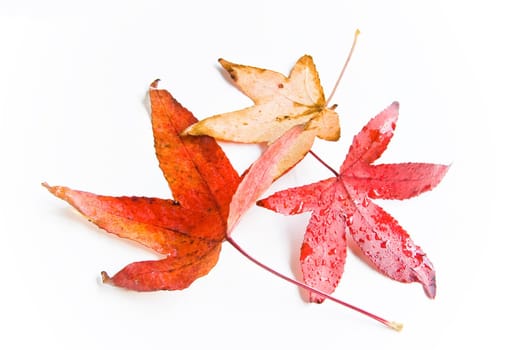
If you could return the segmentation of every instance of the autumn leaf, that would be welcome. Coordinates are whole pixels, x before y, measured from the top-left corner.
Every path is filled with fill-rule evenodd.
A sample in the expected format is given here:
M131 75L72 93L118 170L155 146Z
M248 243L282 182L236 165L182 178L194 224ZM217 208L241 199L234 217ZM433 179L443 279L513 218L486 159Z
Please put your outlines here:
M305 131L303 125L296 125L280 137L266 149L263 153L250 167L244 175L232 199L228 220L228 234L232 231L240 218L270 186L274 180L293 165L292 163L298 158L302 159L305 153L297 154L297 152L302 152L311 148L311 144L313 140L309 131Z
M289 215L307 212L311 212L311 217L309 221L301 248L300 262L304 280L306 284L329 294L334 291L343 273L348 244L352 239L379 271L393 279L402 282L421 282L428 297L434 298L436 292L435 273L432 264L420 247L415 244L397 221L370 199L406 199L432 189L439 183L447 171L449 166L425 163L373 164L386 149L393 135L398 115L399 103L394 103L371 120L355 137L347 155L338 173L333 170L335 176L315 183L278 192L265 199L260 200L257 204L280 213ZM310 301L322 302L324 297L310 292Z
M220 114L204 119L186 129L183 133L194 135L208 135L218 139L246 143L271 143L294 126L305 124L307 129L315 130L315 134L322 139L334 141L339 139L340 133L338 115L332 108L328 108L318 74L311 56L305 55L299 59L287 77L277 72L266 69L231 63L223 59L218 60L224 69L229 73L234 83L254 102L255 106L232 112Z
M43 185L54 195L68 202L87 218L101 228L120 237L135 241L166 257L157 261L147 261L131 263L111 278L103 272L104 280L117 286L139 291L174 290L186 288L196 279L208 273L218 260L221 244L225 240L230 202L239 182L239 177L220 147L213 138L205 136L179 136L185 128L196 122L196 118L173 98L167 91L158 89L156 80L150 87L151 115L156 154L162 171L170 187L174 199L166 199L126 196L121 197L105 196L71 189L67 187Z
M280 73L266 69L231 63L223 59L218 60L224 69L229 73L233 81L241 91L251 98L255 105L241 110L215 115L192 125L183 131L183 135L208 135L220 140L248 143L272 143L289 130L295 126L302 125L304 130L302 137L297 140L297 144L288 146L294 150L289 154L287 162L281 164L282 171L274 177L278 177L299 162L310 149L316 136L323 139L333 141L338 140L340 135L339 118L333 107L328 107L316 68L311 56L304 55L296 63L288 77Z

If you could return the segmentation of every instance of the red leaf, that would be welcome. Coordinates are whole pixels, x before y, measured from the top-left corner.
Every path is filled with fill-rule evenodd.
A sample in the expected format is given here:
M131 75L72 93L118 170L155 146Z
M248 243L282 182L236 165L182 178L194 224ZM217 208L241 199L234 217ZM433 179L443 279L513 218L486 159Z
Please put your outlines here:
M119 197L103 196L59 186L43 185L57 197L66 201L92 222L101 228L120 237L135 241L161 254L179 257L196 254L201 249L206 250L222 241L220 240L211 240L205 237L211 235L219 237L224 234L224 225L220 222L211 222L206 227L200 224L202 213L184 207L174 200L140 197Z
M198 255L190 256L181 259L177 257L168 257L164 259L156 261L148 261L136 262L128 265L110 279L103 271L103 278L105 282L110 283L117 286L139 291L174 290L178 290L186 288L196 279L207 274L215 265L218 259L221 247L221 244L216 244L208 250Z
M447 172L448 166L443 165L420 163L403 163L399 164L392 164L368 165L357 164L340 175L347 183L351 183L353 187L367 193L370 198L379 199L407 199L418 195L423 192L429 191L437 185Z
M168 91L157 89L157 80L150 87L150 95L152 114L152 123L157 157L161 168L172 192L173 197L184 206L191 208L197 208L202 211L220 215L226 223L231 198L236 189L239 182L239 177L222 150L213 138L206 136L193 137L189 136L180 137L179 134L190 125L194 124L197 120L188 110L183 107L172 97Z
M104 196L70 189L66 187L43 185L54 195L68 202L91 221L108 232L140 243L168 257L158 261L147 261L130 264L111 278L103 273L104 280L118 286L139 291L184 289L196 279L204 275L216 264L222 243L226 237L226 226L230 202L239 182L239 177L220 147L212 138L205 136L179 136L180 132L196 121L195 117L183 107L166 91L157 89L157 81L151 85L150 94L152 113L152 122L156 151L160 166L172 192L174 200L140 197L118 197Z
M228 234L232 231L239 219L271 185L275 179L294 166L298 159L302 159L311 147L315 137L315 133L310 130L305 130L302 125L297 125L290 129L267 148L261 156L250 167L243 177L232 199L230 206L230 211L228 219Z
M305 283L326 293L333 293L341 277L345 260L347 239L353 239L376 268L386 275L400 282L420 282L429 298L435 297L435 273L431 263L421 249L413 243L409 236L393 218L377 205L371 202L370 198L399 199L410 198L435 187L446 173L448 166L434 164L414 163L371 165L386 149L393 135L398 114L399 104L395 102L370 121L355 137L338 175L332 178L308 185L277 192L257 204L284 214L293 214L305 212L312 212L301 250L300 262ZM310 294L310 301L323 302L322 296Z
M399 103L395 102L371 120L369 122L354 139L347 156L340 169L342 173L356 164L354 163L361 163L370 164L379 158L386 149L393 135L398 117L399 109Z
M343 273L346 256L346 222L344 216L340 214L342 209L337 204L341 203L336 196L340 189L341 184L335 182L331 188L327 191L322 193L319 200L324 203L332 203L335 205L326 205L313 212L306 230L303 242L301 248L300 260L302 268L303 278L305 283L327 293L332 293L337 285ZM310 295L311 301L322 302L325 298L317 295Z

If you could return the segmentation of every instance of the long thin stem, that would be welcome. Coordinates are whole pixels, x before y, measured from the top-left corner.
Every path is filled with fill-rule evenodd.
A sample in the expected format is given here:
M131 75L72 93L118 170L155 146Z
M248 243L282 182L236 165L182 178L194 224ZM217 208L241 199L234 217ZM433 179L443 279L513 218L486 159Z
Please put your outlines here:
M326 101L326 105L328 105L333 97L338 87L347 68L356 46L357 40L360 33L360 29L357 29L354 34L354 39L351 48L344 64L342 68L334 86L327 100ZM336 171L325 162L311 150L308 152L313 156L322 164L333 173L337 176L340 175Z
M342 68L338 78L327 100L326 101L326 105L330 105L329 104L334 95L337 88L338 87L352 56L357 42L357 39L360 33L360 32L359 28L355 31L353 43L351 47L350 51Z
M229 235L226 239L235 249L252 262L269 272L286 281L311 292L322 296L332 301L351 309L363 314L379 322L388 327L397 331L401 331L404 326L400 323L389 321L353 305L341 300L298 281L280 273L257 260L249 254Z
M339 173L329 165L321 158L314 152L311 150L309 150L309 153L315 158L323 165L335 175L336 177L339 176Z

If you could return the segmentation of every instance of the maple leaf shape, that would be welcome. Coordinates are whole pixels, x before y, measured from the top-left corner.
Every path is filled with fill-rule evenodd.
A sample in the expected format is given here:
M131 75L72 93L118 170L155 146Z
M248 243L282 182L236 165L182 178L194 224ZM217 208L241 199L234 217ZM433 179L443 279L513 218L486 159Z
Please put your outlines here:
M103 281L122 287L138 291L175 290L186 288L196 279L207 274L215 265L218 259L222 243L226 237L230 201L239 183L239 177L220 147L213 138L205 136L193 137L181 137L180 133L187 127L196 122L196 118L166 91L158 89L156 80L150 87L151 115L156 154L162 171L170 187L174 200L142 197L122 197L104 196L60 186L43 185L54 195L66 201L99 227L120 237L135 241L167 257L157 261L146 261L129 264L111 278L103 271Z
M204 119L186 129L183 133L194 135L208 135L218 139L246 143L269 143L274 141L288 130L297 125L305 124L307 129L315 130L315 134L322 139L334 141L339 139L340 131L338 115L333 109L326 106L326 102L318 74L311 56L304 55L296 63L288 77L274 71L229 62L223 59L218 60L224 69L229 73L233 81L241 91L245 93L256 105L237 111L217 115Z
M436 290L435 273L432 264L420 247L415 245L405 230L387 213L370 199L404 199L416 196L435 187L447 172L448 166L428 163L372 164L386 149L393 135L398 115L399 105L395 102L371 120L355 137L345 160L336 176L315 183L278 192L265 199L260 200L256 204L283 214L312 212L301 248L300 263L305 283L328 294L334 291L342 275L345 263L348 243L352 239L378 270L393 279L402 282L421 282L428 297L434 298ZM310 301L322 302L324 297L310 292Z

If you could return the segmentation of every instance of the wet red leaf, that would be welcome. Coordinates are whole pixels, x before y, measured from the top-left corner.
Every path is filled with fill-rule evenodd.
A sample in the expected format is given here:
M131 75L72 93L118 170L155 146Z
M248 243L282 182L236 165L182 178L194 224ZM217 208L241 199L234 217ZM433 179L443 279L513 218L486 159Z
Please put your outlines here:
M397 221L371 200L376 198L385 199L406 199L432 189L440 182L449 166L428 163L372 164L386 149L393 135L398 115L399 103L394 103L369 122L355 137L347 155L338 173L334 177L315 183L278 192L267 198L259 201L259 205L283 214L312 213L305 234L300 256L300 263L305 283L326 293L333 293L343 273L349 240L353 240L378 270L395 280L402 282L421 282L428 297L433 298L436 292L435 273L432 264L420 247L414 244L410 237ZM310 293L310 301L322 302L324 298L318 295Z

